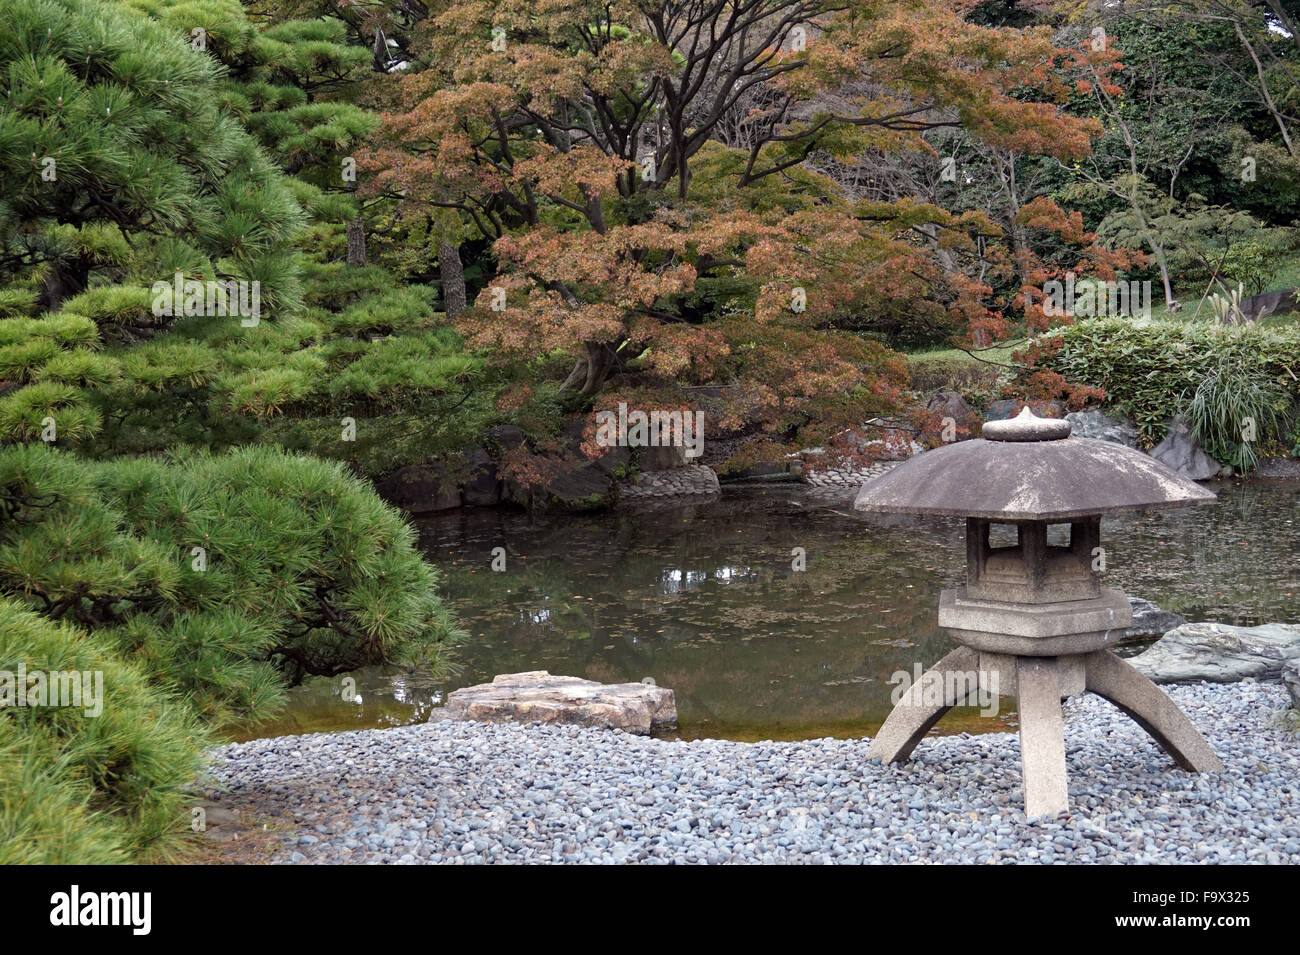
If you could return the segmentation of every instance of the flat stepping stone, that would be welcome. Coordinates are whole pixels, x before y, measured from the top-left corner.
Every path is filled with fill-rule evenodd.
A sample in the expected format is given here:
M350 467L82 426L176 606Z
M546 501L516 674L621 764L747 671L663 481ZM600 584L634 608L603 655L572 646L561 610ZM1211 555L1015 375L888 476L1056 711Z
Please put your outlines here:
M552 675L543 670L499 675L489 684L481 684L457 690L449 694L442 718L486 722L525 722L564 723L587 727L616 729L639 735L648 735L652 729L664 729L675 725L677 718L674 691L648 683L603 684L575 677Z

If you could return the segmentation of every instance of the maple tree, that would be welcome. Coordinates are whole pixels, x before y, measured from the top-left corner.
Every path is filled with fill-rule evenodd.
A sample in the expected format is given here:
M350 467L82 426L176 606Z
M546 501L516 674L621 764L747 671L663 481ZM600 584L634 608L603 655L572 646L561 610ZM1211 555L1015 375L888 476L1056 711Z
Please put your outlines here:
M1068 73L1090 62L1091 53L1054 47L1047 31L981 27L963 20L960 4L786 0L536 4L513 0L481 0L434 10L415 30L416 69L390 80L375 99L388 105L372 149L359 155L367 196L391 196L398 216L415 221L454 212L452 229L490 242L495 272L458 322L469 343L515 361L562 353L573 357L564 388L607 408L631 389L659 404L681 400L681 388L717 385L711 416L724 429L759 426L771 436L814 440L891 406L904 379L882 340L904 326L975 340L1043 322L1020 288L1073 265L1109 273L1124 260L1107 256L1079 221L1048 201L1024 201L1009 231L981 211L952 211L909 195L886 200L853 197L810 159L853 164L866 152L937 157L926 133L954 127L992 148L1071 161L1086 154L1098 125L1061 109L1078 92ZM1044 235L1076 257L1054 263L1009 233ZM1010 286L996 295L991 278Z

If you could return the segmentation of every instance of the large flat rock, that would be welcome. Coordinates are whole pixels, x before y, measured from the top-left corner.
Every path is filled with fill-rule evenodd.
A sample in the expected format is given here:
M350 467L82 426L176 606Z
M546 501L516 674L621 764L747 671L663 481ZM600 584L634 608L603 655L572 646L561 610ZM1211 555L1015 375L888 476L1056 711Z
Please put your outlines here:
M604 684L575 677L550 675L547 670L497 675L491 684L481 684L453 691L448 697L442 718L488 722L524 722L567 723L586 727L611 728L642 735L676 724L677 715L673 690L644 683Z
M1203 622L1185 624L1170 631L1148 649L1127 661L1155 682L1184 682L1189 681L1232 682L1248 678L1263 680L1279 680L1288 661L1300 659L1300 625L1277 623L1248 628Z

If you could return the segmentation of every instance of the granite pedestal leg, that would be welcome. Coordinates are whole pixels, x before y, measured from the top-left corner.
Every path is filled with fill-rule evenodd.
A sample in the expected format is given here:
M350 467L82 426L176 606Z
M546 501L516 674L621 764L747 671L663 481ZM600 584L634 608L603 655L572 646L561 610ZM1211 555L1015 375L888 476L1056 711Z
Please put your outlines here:
M1031 819L1052 816L1068 811L1068 794L1060 684L1057 659L1053 657L1018 657L1015 661L1019 718L1019 730L1026 816Z
M1130 716L1171 755L1181 768L1191 771L1210 772L1222 770L1223 764L1183 711L1156 685L1108 650L1083 654L1083 686L1078 683L1078 658L984 656L968 647L959 647L942 658L899 702L873 740L867 756L889 763L906 760L920 741L949 709L966 701L967 692L948 694L949 687L971 687L967 681L950 681L945 675L953 671L978 672L981 684L996 670L1003 691L1017 695L1026 814L1030 819L1053 816L1068 811L1068 791L1061 700L1081 690L1098 694ZM1072 664L1064 672L1074 674L1063 684L1061 668L1067 660ZM934 685L944 687L942 701L934 700Z

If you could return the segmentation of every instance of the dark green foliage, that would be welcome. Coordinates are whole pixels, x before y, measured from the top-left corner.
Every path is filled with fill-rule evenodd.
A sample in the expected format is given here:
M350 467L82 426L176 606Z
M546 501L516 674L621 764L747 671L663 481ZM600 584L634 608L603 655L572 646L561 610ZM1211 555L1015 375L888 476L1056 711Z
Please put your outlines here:
M37 294L33 291L21 288L0 289L0 319L27 316L33 315L37 310Z
M428 462L448 456L457 457L480 440L485 430L501 418L493 404L494 388L481 385L462 393L433 394L416 392L402 402L400 412L373 414L358 420L355 440L343 441L339 417L269 418L258 439L294 451L313 454L348 463L354 471L375 479L412 462ZM547 421L557 429L563 421Z
M67 312L88 317L98 325L110 324L143 326L157 323L151 311L152 297L148 288L135 286L121 286L114 285L96 287L66 301L63 307Z
M353 304L363 297L392 287L393 277L383 269L373 266L361 268L349 268L342 262L308 263L304 269L304 275L310 284L306 300L309 306L323 306L335 311L341 310ZM421 301L421 307L428 303Z
M11 440L24 441L40 441L52 423L55 438L74 443L85 441L101 431L103 418L91 402L89 393L77 387L56 381L39 381L0 399L0 433Z
M236 278L265 278L263 294L278 307L293 308L296 278L291 261L272 269L260 260L280 261L303 221L301 212L278 172L237 122L223 112L214 89L221 70L210 57L191 48L178 32L135 11L93 0L13 0L0 23L0 169L0 264L43 270L48 305L85 289L105 267L123 265L131 255L130 236L181 237L205 258L206 269ZM112 298L101 303L109 320L116 321L138 303Z
M370 296L334 315L329 322L336 333L355 337L366 336L386 336L428 328L434 324L435 314L431 303L433 296L432 290L422 286L405 286Z
M472 356L461 353L455 348L456 336L450 330L444 329L436 332L391 338L373 344L361 358L349 365L343 373L334 376L330 388L335 396L361 395L373 399L386 394L391 402L418 392L441 393L468 382L481 363Z
M339 310L313 307L296 317L245 328L237 317L186 317L150 341L101 350L96 320L64 311L41 319L0 319L0 379L24 386L0 397L0 439L40 441L46 419L54 419L59 444L102 456L161 451L178 444L212 448L287 440L292 447L357 463L354 446L339 446L339 422L346 416L361 421L362 447L381 430L387 446L382 458L390 468L458 449L474 441L474 429L486 427L487 403L500 385L487 382L482 359L463 352L459 339L432 308L433 290L419 285L370 292L385 283L385 272L375 268L335 271L321 267L319 285L336 292L318 296ZM101 329L117 310L139 307L132 290L105 286L74 299L77 307L96 314ZM266 427L280 416L320 422L303 429ZM387 415L408 416L407 424L394 429L370 420ZM378 458L361 468L368 476L383 473ZM319 448L304 440L309 433L322 436ZM453 410L462 420L447 420Z
M352 100L372 71L370 42L347 12L323 3L310 20L284 21L281 8L251 14L238 0L14 0L0 18L0 249L0 668L19 658L31 667L103 669L109 701L97 720L63 712L0 710L0 862L113 863L169 851L189 820L182 794L200 765L207 727L254 723L277 714L289 686L309 674L333 675L384 662L439 671L457 631L436 596L436 571L415 550L413 530L354 473L373 475L463 449L499 417L493 404L503 382L446 327L434 287L402 285L384 268L346 266L344 226L363 213L347 163L376 120ZM236 316L157 315L155 284L187 279L259 282L261 321L249 327ZM356 420L356 440L343 440L342 422ZM58 175L43 179L49 155Z

